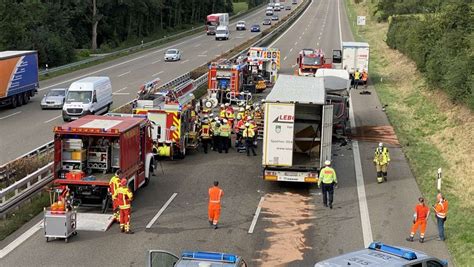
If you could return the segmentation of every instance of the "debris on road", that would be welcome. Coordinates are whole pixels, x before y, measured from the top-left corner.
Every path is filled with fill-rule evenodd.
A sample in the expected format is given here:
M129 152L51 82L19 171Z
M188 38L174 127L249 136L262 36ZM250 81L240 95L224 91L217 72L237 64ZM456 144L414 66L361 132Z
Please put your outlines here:
M354 140L372 142L377 143L381 142L392 145L396 146L400 146L400 144L392 126L387 125L385 126L365 126L356 128L356 134L353 134L349 137Z

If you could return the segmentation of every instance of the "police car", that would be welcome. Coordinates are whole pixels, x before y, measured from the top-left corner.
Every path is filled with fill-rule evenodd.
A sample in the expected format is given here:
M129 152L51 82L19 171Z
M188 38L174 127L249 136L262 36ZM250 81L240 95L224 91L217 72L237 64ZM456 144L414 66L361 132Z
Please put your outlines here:
M386 245L381 242L372 242L367 249L349 253L326 260L315 264L315 267L357 266L375 266L398 267L404 266L417 267L441 267L448 266L448 262L446 260L442 260L429 256L422 252L402 247L398 247Z
M212 252L200 252L186 251L182 253L180 258L173 254L169 252L160 250L150 250L148 254L148 267L248 267L247 263L239 256L232 254Z

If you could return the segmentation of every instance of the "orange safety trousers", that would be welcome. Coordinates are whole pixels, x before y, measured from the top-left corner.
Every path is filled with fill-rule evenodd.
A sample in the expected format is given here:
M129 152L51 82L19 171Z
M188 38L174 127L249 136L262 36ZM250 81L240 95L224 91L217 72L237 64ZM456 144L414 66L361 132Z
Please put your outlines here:
M410 236L413 237L419 228L421 228L420 231L420 238L424 238L426 228L427 224L427 220L425 219L417 219L415 223L412 226L411 232Z
M120 209L120 228L126 231L127 233L130 229L130 221L131 209L129 208L125 208L127 209Z
M208 209L209 221L212 221L213 225L217 225L220 215L221 209L221 205L219 204L209 203Z
M120 221L120 212L118 211L119 205L118 200L116 197L114 200L113 198L112 206L114 214L114 218L116 221Z

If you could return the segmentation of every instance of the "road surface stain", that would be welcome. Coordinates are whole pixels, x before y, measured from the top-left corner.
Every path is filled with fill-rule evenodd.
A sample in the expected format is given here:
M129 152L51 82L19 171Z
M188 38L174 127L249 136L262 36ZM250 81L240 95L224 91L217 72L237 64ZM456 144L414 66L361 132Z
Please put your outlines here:
M355 134L350 135L350 138L354 140L361 141L374 142L376 143L381 142L392 145L396 146L400 146L398 139L394 130L392 126L386 125L388 126L364 126L356 128Z

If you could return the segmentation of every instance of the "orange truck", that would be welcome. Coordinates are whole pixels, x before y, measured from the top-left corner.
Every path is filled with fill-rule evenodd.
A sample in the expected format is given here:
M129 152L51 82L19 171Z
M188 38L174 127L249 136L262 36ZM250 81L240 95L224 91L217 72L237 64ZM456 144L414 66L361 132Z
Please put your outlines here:
M54 128L54 184L68 188L75 202L81 205L90 205L101 206L104 213L108 205L108 188L110 179L119 168L122 172L124 177L128 182L128 187L133 191L148 184L153 173L154 165L150 124L145 118L121 117L115 117L88 115L72 122Z

